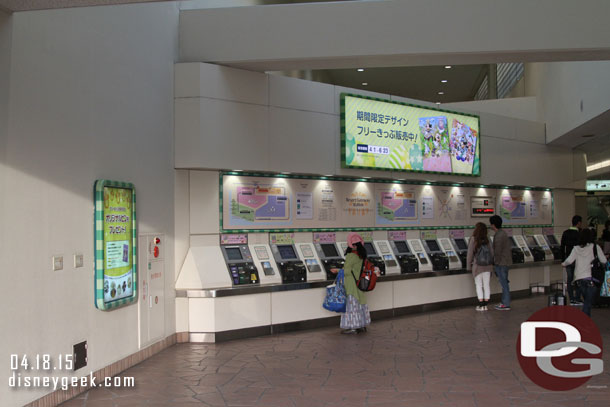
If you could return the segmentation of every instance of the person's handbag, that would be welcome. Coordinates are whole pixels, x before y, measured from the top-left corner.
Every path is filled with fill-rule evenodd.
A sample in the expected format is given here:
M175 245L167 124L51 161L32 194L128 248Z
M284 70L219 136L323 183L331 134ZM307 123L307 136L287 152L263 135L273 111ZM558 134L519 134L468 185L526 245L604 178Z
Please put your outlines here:
M326 295L322 307L330 311L335 312L342 313L346 311L346 303L347 299L344 284L344 270L340 269L336 278L334 284L330 285L326 287Z
M597 250L597 246L595 243L593 246L594 255L594 259L591 264L591 276L595 281L594 282L597 287L601 287L602 283L605 281L606 269L606 265L601 262L598 257Z

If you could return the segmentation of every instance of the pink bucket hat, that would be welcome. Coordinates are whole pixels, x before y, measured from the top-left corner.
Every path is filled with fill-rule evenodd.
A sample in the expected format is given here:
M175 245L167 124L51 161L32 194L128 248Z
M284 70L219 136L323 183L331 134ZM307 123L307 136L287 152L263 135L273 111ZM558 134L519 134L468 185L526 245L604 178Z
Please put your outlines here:
M354 232L350 232L347 237L347 243L350 248L355 249L355 244L359 242L359 243L363 244L364 242L362 237L358 234Z

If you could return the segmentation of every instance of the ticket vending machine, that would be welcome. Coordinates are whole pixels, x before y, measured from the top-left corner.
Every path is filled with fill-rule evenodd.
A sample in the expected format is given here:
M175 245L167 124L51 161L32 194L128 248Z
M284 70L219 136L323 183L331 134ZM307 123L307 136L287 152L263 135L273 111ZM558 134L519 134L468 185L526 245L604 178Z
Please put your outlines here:
M511 236L510 235L509 240L509 241L511 245L511 250L512 260L513 264L520 264L525 262L525 258L523 250L516 244L515 239Z
M316 243L314 244L317 254L320 259L325 271L327 280L335 280L336 275L331 272L331 269L335 268L338 269L343 269L345 261L339 252L335 243Z
M298 257L294 244L271 244L271 250L282 278L282 283L286 283L307 282L307 270L305 265L302 260Z
M411 251L416 257L419 263L419 272L429 271L433 271L432 263L428 257L420 239L408 239L407 243Z
M326 280L327 278L322 268L321 263L318 257L315 249L313 243L295 243L299 257L304 261L307 271L307 281L313 281Z
M428 255L432 262L433 271L449 270L449 260L447 256L443 251L439 245L437 239L425 239L423 242L426 251Z
M282 277L272 256L270 248L268 244L249 244L250 254L251 252L255 264L258 270L263 271L259 275L261 285L270 284L280 284L282 281Z
M437 238L438 242L442 251L444 252L448 259L449 263L449 269L453 270L462 268L462 263L453 247L449 238Z
M522 252L524 256L524 261L525 263L534 261L534 257L533 257L523 236L521 235L516 235L511 237L511 240L514 242L515 246L519 248Z
M419 270L419 263L416 257L410 250L405 240L398 240L396 241L390 241L389 244L392 249L400 267L401 274L410 273L417 273Z
M525 239L528 247L533 256L535 262L544 261L545 259L545 252L538 244L534 236L529 235L531 236L525 236Z
M375 267L379 268L381 276L386 274L386 264L383 258L378 254L376 250L373 242L364 242L364 247L367 253L367 258ZM396 267L398 267L397 265L396 263Z
M244 244L238 245L232 245L221 245L221 250L230 275L230 277L234 286L255 284L259 284L260 282L258 271L254 263L248 246Z
M545 259L549 260L554 258L554 255L547 242L543 235L534 235L534 238L539 247L543 250L545 255Z
M454 246L461 263L462 268L465 269L467 268L467 261L468 243L466 242L466 238L453 238L453 244Z
M560 243L560 239L558 239L556 235L552 234L546 234L546 239L550 249L552 252L555 260L562 260L562 253Z
M344 258L345 257L345 253L348 247L347 242L337 242L337 246L339 250L339 254Z
M389 241L385 240L375 240L373 243L378 252L381 256L385 265L385 274L388 275L397 274L401 274L401 269L393 254Z

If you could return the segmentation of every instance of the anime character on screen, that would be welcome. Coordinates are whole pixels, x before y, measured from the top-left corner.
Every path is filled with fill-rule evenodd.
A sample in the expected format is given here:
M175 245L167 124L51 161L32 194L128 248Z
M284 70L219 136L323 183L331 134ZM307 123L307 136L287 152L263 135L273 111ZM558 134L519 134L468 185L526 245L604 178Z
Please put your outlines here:
M444 116L438 116L436 117L427 117L419 119L419 124L422 142L423 166L423 170L428 171L451 172L451 161L450 154L449 137L447 129L447 118Z
M476 153L477 143L477 131L465 124L453 118L450 139L452 165L454 173L464 173L471 174L473 170L473 165Z

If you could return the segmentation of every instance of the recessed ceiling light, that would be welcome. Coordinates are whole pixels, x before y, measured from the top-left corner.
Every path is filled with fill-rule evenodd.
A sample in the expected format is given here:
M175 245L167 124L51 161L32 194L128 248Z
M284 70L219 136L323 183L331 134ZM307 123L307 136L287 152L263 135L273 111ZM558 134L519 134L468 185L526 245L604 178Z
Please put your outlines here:
M438 95L444 95L444 92L440 91L439 93L438 91Z
M362 72L365 70L362 68L358 68L357 70L358 72Z
M436 102L436 105L440 105L442 103L440 102Z
M449 81L445 79L443 79L442 81L441 79L441 83L446 83Z
M362 84L363 86L367 86L369 84L367 82L363 82Z
M447 65L446 64L445 69L450 69L453 67L451 65Z

